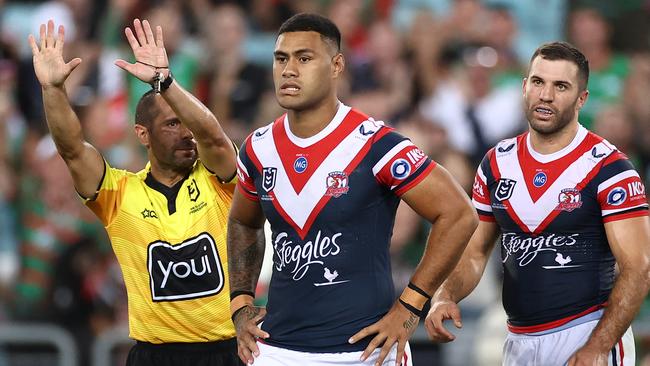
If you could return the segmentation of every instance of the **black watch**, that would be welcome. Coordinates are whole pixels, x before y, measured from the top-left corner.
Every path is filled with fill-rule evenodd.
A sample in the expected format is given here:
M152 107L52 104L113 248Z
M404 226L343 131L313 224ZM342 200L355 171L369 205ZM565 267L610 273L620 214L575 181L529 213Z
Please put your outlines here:
M170 69L168 76L161 81L160 84L160 92L167 90L171 85L174 80L171 70Z

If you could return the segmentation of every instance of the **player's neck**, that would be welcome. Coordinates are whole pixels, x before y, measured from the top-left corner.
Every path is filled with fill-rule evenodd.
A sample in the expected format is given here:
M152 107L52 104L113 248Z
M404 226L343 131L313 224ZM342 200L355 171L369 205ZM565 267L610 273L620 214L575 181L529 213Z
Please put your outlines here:
M187 176L189 169L182 171L166 168L157 163L158 162L151 161L151 167L150 172L154 179L160 183L168 187L172 187Z
M535 152L546 155L560 151L571 143L575 137L579 129L579 125L577 121L573 121L561 130L549 135L540 134L532 129L530 129L530 143Z
M315 135L325 128L329 124L336 114L340 104L337 98L328 98L326 101L312 108L299 111L295 110L288 110L288 116L289 126L292 133L296 136L302 138L308 138Z

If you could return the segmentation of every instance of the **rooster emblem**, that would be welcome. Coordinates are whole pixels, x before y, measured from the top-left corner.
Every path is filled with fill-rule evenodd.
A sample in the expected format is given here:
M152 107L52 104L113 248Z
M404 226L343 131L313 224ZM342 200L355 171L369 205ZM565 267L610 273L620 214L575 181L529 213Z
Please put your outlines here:
M556 258L555 256L555 261L561 265L562 266L563 266L571 262L572 260L570 256L562 257L564 256L560 253L557 253Z
M325 267L324 270L324 276L330 283L334 281L338 276L338 272L336 270L332 272L328 269L330 268Z

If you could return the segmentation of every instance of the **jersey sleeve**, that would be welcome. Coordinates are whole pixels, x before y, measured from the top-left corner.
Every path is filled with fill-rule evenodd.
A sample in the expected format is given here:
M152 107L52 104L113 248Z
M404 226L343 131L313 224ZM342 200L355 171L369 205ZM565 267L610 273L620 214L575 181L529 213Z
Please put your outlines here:
M494 222L495 220L491 204L490 195L487 183L487 179L483 169L484 165L488 164L487 156L482 163L478 167L472 190L472 202L478 214L481 221Z
M102 222L107 227L113 220L117 214L121 205L125 187L129 172L119 169L113 168L104 160L105 167L101 183L96 194L93 198L84 199L84 203Z
M601 212L604 222L609 222L633 217L644 216L648 214L648 205L644 185L638 173L634 168L630 161L621 152L614 152L605 162L598 175L599 181L597 188L597 199L601 208Z
M250 143L250 137L241 146L237 159L237 174L238 178L237 187L242 194L247 198L254 201L259 201L259 199L252 174L255 172L255 168L248 154L247 148Z
M379 183L392 191L397 195L400 196L407 192L423 180L437 164L407 138L394 131L391 130L374 143L373 147L377 161L372 169L373 174Z

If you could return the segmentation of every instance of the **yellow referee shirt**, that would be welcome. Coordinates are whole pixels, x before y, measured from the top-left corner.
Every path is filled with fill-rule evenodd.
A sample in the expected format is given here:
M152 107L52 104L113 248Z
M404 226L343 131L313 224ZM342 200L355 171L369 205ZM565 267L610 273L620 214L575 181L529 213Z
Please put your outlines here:
M155 343L218 341L235 337L235 330L230 318L226 238L227 219L234 188L234 180L223 185L198 159L190 174L183 180L170 188L159 183L149 174L150 166L137 173L112 168L106 162L105 173L96 198L84 202L103 222L110 237L111 243L122 270L127 291L130 337L136 340Z

